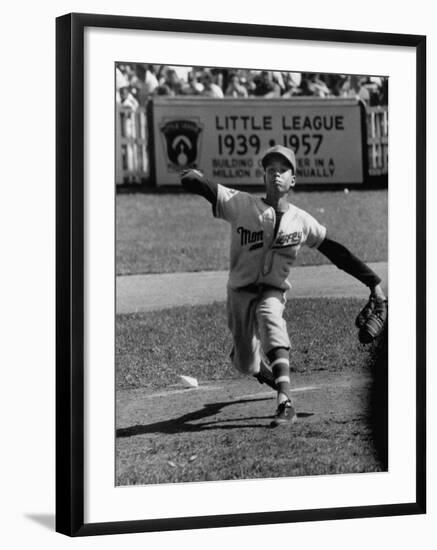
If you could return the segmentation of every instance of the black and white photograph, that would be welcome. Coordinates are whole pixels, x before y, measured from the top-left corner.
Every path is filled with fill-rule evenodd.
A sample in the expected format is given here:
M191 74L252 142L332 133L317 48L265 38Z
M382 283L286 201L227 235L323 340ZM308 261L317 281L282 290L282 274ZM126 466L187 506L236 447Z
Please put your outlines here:
M115 340L115 485L123 486L377 473L388 471L388 310L389 76L378 74L350 74L279 71L266 67L251 68L160 64L151 61L117 61L114 68L115 148L115 263L116 295Z
M424 37L289 27L279 27L90 14L68 14L57 19L57 377L57 531L72 536L195 529L418 514L425 512L424 227Z
M437 32L431 2L419 0L405 10L393 0L353 4L347 0L247 4L243 0L139 2L139 0L5 3L2 32L2 261L2 529L2 545L9 550L119 549L200 550L292 548L298 550L434 549L437 536L437 478L431 471L436 460L437 376L433 304L437 303L436 266L432 235L437 232L435 166L426 156L437 147L433 94L436 82Z

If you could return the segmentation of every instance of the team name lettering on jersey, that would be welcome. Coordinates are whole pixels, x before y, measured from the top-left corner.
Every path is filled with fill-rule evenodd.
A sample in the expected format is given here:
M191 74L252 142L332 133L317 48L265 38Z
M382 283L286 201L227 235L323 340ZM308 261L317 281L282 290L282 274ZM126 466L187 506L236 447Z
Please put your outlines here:
M289 278L291 267L301 246L305 245L311 248L319 246L326 234L326 228L320 224L308 213L291 204L281 218L276 236L274 234L274 228L277 220L273 208L265 203L261 198L242 191L235 191L218 183L217 188L217 205L214 213L216 217L226 220L232 227L231 239L229 288L234 289L242 288L254 283L262 284L283 290L291 288Z
M296 231L289 234L281 233L277 236L274 247L279 247L292 246L296 245L300 243L302 239L302 231Z
M257 231L252 231L243 227L244 226L238 226L237 231L240 235L240 243L242 247L248 244L258 243L262 243L263 237L263 230ZM251 250L254 247L250 247Z

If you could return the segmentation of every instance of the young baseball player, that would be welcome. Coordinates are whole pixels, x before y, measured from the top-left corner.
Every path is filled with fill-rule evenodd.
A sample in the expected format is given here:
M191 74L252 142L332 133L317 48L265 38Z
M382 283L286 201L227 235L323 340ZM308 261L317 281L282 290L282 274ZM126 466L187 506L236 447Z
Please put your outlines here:
M261 160L264 171L265 197L261 198L211 182L198 170L184 170L181 174L181 182L186 191L204 196L212 205L214 216L225 220L231 224L230 270L227 291L227 305L228 325L233 337L231 359L235 367L243 373L255 376L262 383L266 383L277 391L277 410L271 426L275 427L294 422L298 418L290 397L290 374L289 357L290 343L283 315L286 301L285 294L291 287L288 280L293 263L302 245L316 248L340 268L358 279L370 289L370 299L355 321L360 328L360 340L367 343L380 334L387 316L387 300L380 285L381 279L367 266L342 245L327 237L326 228L306 212L289 203L287 197L289 192L296 182L296 162L294 152L286 147L276 145L266 151Z

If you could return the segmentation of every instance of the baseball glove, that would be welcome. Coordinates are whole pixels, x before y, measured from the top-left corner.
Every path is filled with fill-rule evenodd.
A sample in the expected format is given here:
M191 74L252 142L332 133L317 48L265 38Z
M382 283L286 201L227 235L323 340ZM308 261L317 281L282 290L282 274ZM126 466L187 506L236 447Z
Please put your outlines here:
M358 337L360 342L367 345L380 335L387 320L388 312L388 304L387 299L379 299L372 295L364 307L357 316L355 323L359 331Z

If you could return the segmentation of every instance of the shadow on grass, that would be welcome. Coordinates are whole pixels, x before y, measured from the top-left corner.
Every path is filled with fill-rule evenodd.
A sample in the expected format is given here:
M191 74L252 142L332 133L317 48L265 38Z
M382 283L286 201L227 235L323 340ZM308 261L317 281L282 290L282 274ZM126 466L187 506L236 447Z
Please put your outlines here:
M371 368L373 377L373 381L370 393L370 423L372 430L375 449L382 468L385 472L388 468L388 324L386 324L384 331L377 344L371 359Z
M170 420L158 422L147 425L138 425L127 428L121 428L116 430L116 437L128 437L145 434L160 433L173 434L183 432L194 432L218 428L214 425L217 421L208 422L193 424L190 422L201 420L217 414L226 407L237 404L269 400L270 398L258 398L256 399L249 399L212 403L204 405L202 409L192 412ZM269 417L247 417L240 420L259 420L262 418L271 418ZM226 429L245 427L240 424L233 426L226 426ZM258 427L263 426L258 424L250 424L246 427Z
M225 408L236 404L253 403L261 401L271 400L273 398L267 397L265 398L246 399L206 404L203 408L198 410L167 421L156 422L148 425L137 425L125 428L120 428L116 430L116 437L118 438L157 433L174 434L184 432L198 432L208 430L223 430L247 428L265 428L269 425L265 423L242 423L244 422L260 420L268 420L272 419L272 415L264 416L252 416L239 418L237 423L231 424L231 422L236 422L236 418L214 420L193 424L192 422L201 420L217 414ZM312 413L298 413L298 417L305 417L312 416Z
M242 422L261 420L270 420L273 415L242 417L236 422L236 418L228 419L213 420L200 423L192 423L215 415L222 411L225 407L231 406L236 404L253 403L261 401L271 400L272 398L267 398L246 399L240 400L212 403L204 405L203 408L198 410L167 421L156 422L148 425L137 425L125 428L120 428L116 430L116 437L118 438L157 433L174 434L184 432L196 432L208 430L223 430L247 428L265 428L268 424L251 422L247 423ZM299 417L311 416L311 413L298 413Z

